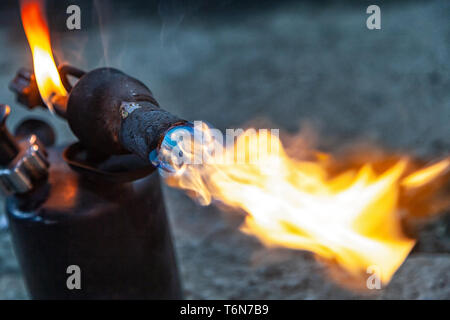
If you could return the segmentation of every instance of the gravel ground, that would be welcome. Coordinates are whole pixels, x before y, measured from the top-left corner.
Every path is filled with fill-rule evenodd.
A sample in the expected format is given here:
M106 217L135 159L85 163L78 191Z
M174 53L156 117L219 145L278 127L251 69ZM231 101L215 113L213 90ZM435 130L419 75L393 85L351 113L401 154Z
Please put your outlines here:
M234 15L232 19L199 17L181 21L137 18L112 24L100 30L94 27L74 33L56 34L54 42L63 48L57 57L87 69L106 64L122 69L150 86L161 105L179 115L193 120L204 119L223 129L243 126L250 121L265 119L284 133L297 131L305 121L321 133L320 148L330 149L358 138L377 142L385 146L427 158L443 156L450 150L450 79L449 75L450 5L449 1L403 1L396 4L382 5L382 31L368 31L365 26L365 6L319 6L308 3L288 3L272 9ZM242 218L238 213L220 211L214 207L199 207L180 191L164 188L166 201L172 225L186 297L203 299L228 298L316 299L321 298L450 299L450 250L449 223L442 218L422 233L419 246L400 269L388 287L378 291L364 294L346 290L329 281L322 267L307 253L278 249L265 249L254 239L240 233L237 228ZM18 30L0 27L0 47L8 49L0 54L0 101L16 106L7 85L17 69L31 60L22 35ZM16 260L13 255L8 231L3 228L0 232L0 299L22 299L27 297ZM65 143L74 139L64 123L54 118L49 119L59 132L59 143ZM11 126L25 116L22 108L14 108ZM34 116L49 118L44 111L33 111Z

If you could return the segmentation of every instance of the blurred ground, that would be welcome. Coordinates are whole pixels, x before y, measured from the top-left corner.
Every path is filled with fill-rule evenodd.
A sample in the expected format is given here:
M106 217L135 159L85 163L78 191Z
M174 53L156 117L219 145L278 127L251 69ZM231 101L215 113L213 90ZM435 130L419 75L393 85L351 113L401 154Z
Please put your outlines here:
M204 119L223 129L240 127L254 119L267 119L282 132L297 132L302 121L312 124L322 134L321 147L330 149L347 142L362 138L429 159L449 154L450 146L450 79L449 75L450 5L449 1L402 1L396 4L382 5L382 31L369 31L365 26L365 6L328 5L320 6L309 3L286 3L270 10L255 11L234 15L229 19L220 16L183 19L132 18L117 21L102 28L92 27L76 32L57 33L53 42L62 48L57 57L87 69L103 65L117 67L148 84L162 106L180 116L194 120ZM322 267L308 253L265 249L257 241L237 231L241 217L235 213L224 213L213 207L198 207L181 192L165 188L166 201L172 224L186 297L204 299L225 298L276 298L308 299L327 298L450 299L450 258L448 221L440 220L422 233L420 245L400 269L389 286L381 291L369 294L354 293L340 288L327 279ZM30 62L30 55L23 34L18 29L0 28L0 96L1 102L14 106L11 127L26 115L17 105L6 86L19 67ZM26 297L19 270L12 253L8 230L0 230L0 298L19 299ZM60 133L60 144L73 139L64 123L52 117L52 122ZM35 111L34 115L48 118L47 112Z

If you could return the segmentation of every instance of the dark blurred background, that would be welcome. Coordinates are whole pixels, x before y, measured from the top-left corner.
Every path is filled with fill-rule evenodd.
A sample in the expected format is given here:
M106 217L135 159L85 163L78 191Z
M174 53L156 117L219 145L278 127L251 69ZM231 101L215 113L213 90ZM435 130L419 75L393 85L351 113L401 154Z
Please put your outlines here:
M47 10L55 55L59 62L67 62L87 70L102 66L116 67L146 83L164 108L187 119L208 121L220 128L234 128L262 122L280 130L281 135L298 132L307 125L320 133L319 147L325 150L335 150L352 141L363 140L428 159L448 155L450 148L450 79L449 75L450 41L450 1L253 1L249 0L85 1L47 0ZM368 294L350 292L329 281L322 269L309 254L279 249L269 250L237 230L241 217L232 213L224 213L214 207L200 207L187 198L182 192L165 188L165 196L173 228L185 291L188 298L386 298L450 299L450 245L448 225L444 218L432 224L421 234L419 244L386 289ZM13 127L26 116L45 118L57 129L59 143L71 142L73 138L65 123L41 110L29 112L18 106L7 85L21 66L31 67L31 56L21 24L17 1L1 0L0 8L0 102L10 104L14 110L9 125ZM0 221L0 298L26 298L18 265L13 255L7 225ZM81 7L81 30L67 31L66 26L66 7L75 3ZM381 6L381 30L368 30L366 9L371 3Z

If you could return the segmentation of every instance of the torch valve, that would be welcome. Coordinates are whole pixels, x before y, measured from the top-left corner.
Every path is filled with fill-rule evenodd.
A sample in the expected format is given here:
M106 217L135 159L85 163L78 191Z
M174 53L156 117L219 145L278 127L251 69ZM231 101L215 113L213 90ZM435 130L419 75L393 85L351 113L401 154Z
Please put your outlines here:
M44 102L43 102L38 90L36 79L32 71L24 68L21 68L17 73L14 79L10 82L9 87L12 91L16 93L18 102L26 106L31 109L40 106L45 106Z
M47 154L43 145L39 142L38 138L34 135L29 136L19 142L16 141L15 137L10 134L5 123L10 113L10 107L6 105L0 104L0 186L4 193L25 193L32 190L37 183L47 176L49 164L47 160Z

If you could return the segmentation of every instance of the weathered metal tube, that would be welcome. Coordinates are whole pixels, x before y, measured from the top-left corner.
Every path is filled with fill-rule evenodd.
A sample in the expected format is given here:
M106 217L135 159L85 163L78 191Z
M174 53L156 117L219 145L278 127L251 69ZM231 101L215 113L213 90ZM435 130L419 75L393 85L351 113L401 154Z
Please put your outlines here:
M160 108L151 91L141 82L115 69L109 68L100 68L87 73L81 77L72 89L69 96L67 106L67 120L72 130L89 152L100 157L115 154L120 154L131 152L148 161L148 153L156 147L159 141L167 130L174 124L183 122L183 120Z

